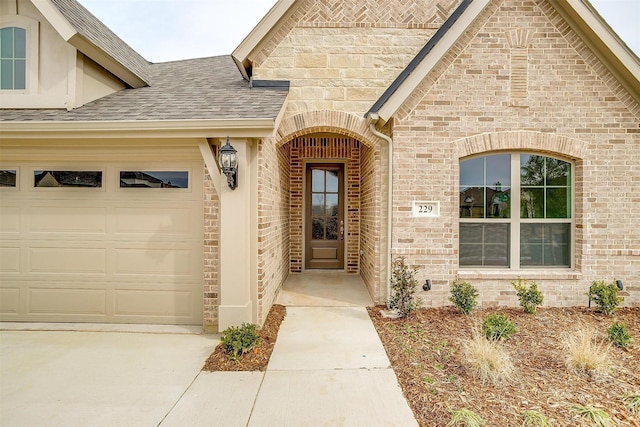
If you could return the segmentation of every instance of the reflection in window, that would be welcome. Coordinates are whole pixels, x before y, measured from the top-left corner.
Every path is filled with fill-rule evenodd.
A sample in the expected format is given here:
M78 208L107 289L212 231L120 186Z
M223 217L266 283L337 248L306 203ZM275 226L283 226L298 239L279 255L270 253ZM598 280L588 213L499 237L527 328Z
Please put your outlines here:
M0 89L5 90L18 90L26 88L26 29L15 27L7 27L0 29Z
M188 171L120 171L120 188L188 188Z
M16 187L16 183L17 171L15 170L0 170L0 187Z
M34 187L81 187L98 188L102 187L102 171L54 171L34 170Z
M509 267L509 224L503 223L492 224L486 223L460 223L460 264L466 266L490 266Z
M571 179L571 163L555 158L530 154L498 154L460 161L460 212L460 233L459 260L460 266L497 266L514 268L527 267L570 267L572 198ZM512 197L516 213L519 206L520 215L511 215ZM520 176L517 182L512 183L510 176ZM510 254L517 255L516 259L510 259Z

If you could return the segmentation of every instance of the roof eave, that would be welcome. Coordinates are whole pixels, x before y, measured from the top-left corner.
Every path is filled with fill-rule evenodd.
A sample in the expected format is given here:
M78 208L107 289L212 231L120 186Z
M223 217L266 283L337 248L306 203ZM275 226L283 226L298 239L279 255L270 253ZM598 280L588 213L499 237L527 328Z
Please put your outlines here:
M85 55L103 67L132 88L142 88L150 84L143 78L129 69L104 51L79 34L77 33L67 41Z
M133 88L137 88L149 85L149 83L144 77L137 74L132 71L81 35L78 32L64 16L56 6L48 0L31 0L33 4L54 28L62 38L73 46L79 51L90 58L120 79L126 84Z
M233 51L232 56L241 73L246 80L249 80L251 63L250 64L249 56L256 48L274 27L285 15L297 0L279 0L267 13L251 32L246 36L237 48Z
M89 138L198 138L204 137L209 138L239 137L256 138L272 136L279 120L279 116L272 118L225 119L155 120L103 121L1 121L0 138L5 139L49 139L70 138L74 139Z

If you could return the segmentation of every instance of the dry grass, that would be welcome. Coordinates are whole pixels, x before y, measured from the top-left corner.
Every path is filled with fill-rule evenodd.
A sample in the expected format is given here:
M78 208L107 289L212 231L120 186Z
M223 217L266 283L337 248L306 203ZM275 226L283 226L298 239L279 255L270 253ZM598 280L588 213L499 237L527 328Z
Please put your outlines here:
M567 367L571 372L579 374L584 373L593 376L603 376L607 375L610 367L610 358L609 354L610 344L598 339L593 329L583 327L565 335L563 342L565 355L565 362Z
M489 382L494 384L498 384L508 380L512 377L514 370L514 366L508 353L499 342L486 339L479 331L475 331L473 338L462 343L464 359L469 369L473 374L484 382Z

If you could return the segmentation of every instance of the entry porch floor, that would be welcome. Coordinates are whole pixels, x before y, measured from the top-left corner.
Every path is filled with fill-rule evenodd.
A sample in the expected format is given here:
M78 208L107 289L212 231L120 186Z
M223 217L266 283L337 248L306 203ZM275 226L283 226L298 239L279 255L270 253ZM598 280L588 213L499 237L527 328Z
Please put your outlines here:
M360 275L354 274L349 274L339 271L310 270L300 273L291 273L283 285L277 298L276 303L286 306L329 307L364 307L373 305L373 301Z

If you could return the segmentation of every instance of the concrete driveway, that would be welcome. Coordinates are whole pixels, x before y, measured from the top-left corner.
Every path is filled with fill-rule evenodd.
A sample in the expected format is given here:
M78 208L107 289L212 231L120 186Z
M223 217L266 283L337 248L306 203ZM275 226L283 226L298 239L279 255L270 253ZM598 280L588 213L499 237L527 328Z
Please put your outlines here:
M5 426L158 426L173 408L198 375L206 359L218 343L217 336L192 334L51 331L5 331L0 331L0 425Z

